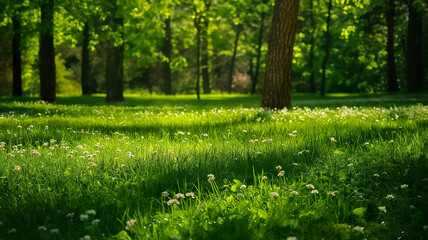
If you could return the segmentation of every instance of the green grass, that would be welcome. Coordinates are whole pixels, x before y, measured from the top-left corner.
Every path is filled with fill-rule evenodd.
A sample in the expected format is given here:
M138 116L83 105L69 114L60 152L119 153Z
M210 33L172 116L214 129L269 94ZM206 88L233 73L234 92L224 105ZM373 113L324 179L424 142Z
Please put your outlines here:
M290 237L302 239L428 239L428 97L422 95L332 95L322 99L313 95L294 95L293 100L294 109L279 112L265 111L259 108L260 96L232 95L203 96L203 101L196 101L193 96L158 96L146 97L128 96L123 104L104 105L104 96L58 98L58 105L37 103L35 98L0 100L0 161L0 239L79 239L89 235L93 239L191 239L286 239ZM176 193L194 193L195 197L178 198L179 205L167 205L168 200L176 199ZM207 174L215 175L215 181L208 182ZM284 175L279 177L277 167L281 165ZM129 220L137 220L131 227L126 227ZM166 191L169 196L161 196Z

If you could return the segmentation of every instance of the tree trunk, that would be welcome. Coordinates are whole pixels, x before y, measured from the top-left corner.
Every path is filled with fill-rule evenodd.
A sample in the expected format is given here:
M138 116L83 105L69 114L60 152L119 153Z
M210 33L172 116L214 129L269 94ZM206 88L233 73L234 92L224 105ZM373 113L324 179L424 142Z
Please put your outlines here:
M167 59L168 60L164 62L164 92L167 96L172 94L172 92L171 69L170 64L172 57L172 48L171 37L172 39L171 32L171 20L169 16L165 18L165 34L163 54Z
M21 49L20 44L21 46L21 24L20 15L17 13L15 13L12 19L13 24L13 41L12 45L13 63L13 96L19 97L22 96L22 72Z
M210 86L209 70L208 59L209 58L208 53L208 37L207 35L208 31L209 21L207 17L205 17L204 25L202 29L201 36L202 40L201 41L201 55L202 72L203 86L203 90L204 94L210 94L211 91Z
M201 23L201 17L195 17L194 23L197 31L196 36L196 88L195 88L198 101L200 98L200 46L201 40L200 36L201 30L200 21ZM196 9L195 12L196 14Z
M106 72L107 102L124 101L123 92L123 52L124 48L123 46L123 42L119 45L115 44L115 39L110 39L108 42L108 46ZM123 40L123 33L121 28L123 27L123 18L117 17L116 14L117 4L116 0L111 1L113 8L111 9L112 15L110 18L109 23L111 26L113 31L119 31Z
M274 10L268 45L268 50L266 60L266 67L265 78L263 87L262 102L261 106L264 108L273 109L277 109L290 108L291 104L291 77L293 53L293 48L298 25L298 14L299 0L276 0Z
M254 77L252 82L251 93L252 95L255 94L259 76L260 63L261 59L261 50L263 42L264 24L265 17L266 13L262 11L261 18L259 32L258 43L257 50L256 63L256 67Z
M315 85L315 81L313 65L314 57L315 39L315 35L316 27L314 15L313 2L313 0L310 0L310 23L312 28L310 40L310 49L308 65L310 72L310 83L309 81L310 87L310 93L315 93L316 91Z
M323 96L325 96L326 74L326 69L330 53L330 26L331 16L332 0L329 0L328 6L328 10L327 21L326 20L327 26L325 34L325 44L324 48L325 54L322 63L322 69L321 88L320 95Z
M55 89L56 81L54 43L53 34L54 26L53 22L54 12L54 0L47 0L42 3L41 8L41 19L40 38L39 61L40 65L39 66L40 82L41 92L41 96L42 100L48 102L52 103L56 101Z
M387 58L388 70L387 74L388 82L388 89L387 87L388 92L396 92L399 90L398 86L396 68L395 60L394 41L394 25L395 25L394 21L395 11L394 0L389 0L389 7L386 14L387 20L386 18L387 24L387 54L388 52Z
M234 45L234 49L232 57L229 71L228 82L228 93L231 94L232 89L233 77L235 61L236 57L237 49L239 41L239 38L242 26L240 22L237 27L236 37L235 40Z
M89 70L90 66L89 47L89 25L86 21L83 32L82 53L82 62L81 69L82 93L83 95L92 94L91 90L92 90L90 82L90 74Z
M422 47L423 25L423 21L420 10L419 12L413 7L412 3L409 3L409 16L407 42L408 49L407 52L407 90L410 92L417 92L423 90L423 75L422 52Z

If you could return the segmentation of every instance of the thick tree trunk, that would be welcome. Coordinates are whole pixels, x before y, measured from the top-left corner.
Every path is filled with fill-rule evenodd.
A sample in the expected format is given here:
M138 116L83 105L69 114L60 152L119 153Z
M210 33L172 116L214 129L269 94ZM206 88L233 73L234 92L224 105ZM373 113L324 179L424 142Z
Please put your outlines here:
M325 34L325 43L324 50L325 52L324 57L322 63L322 69L321 88L320 95L323 96L325 96L326 86L325 88L326 82L326 69L330 53L330 26L331 16L332 0L329 0L328 7L328 11L327 20L326 22L327 26Z
M198 101L200 98L200 48L201 38L200 36L201 32L201 28L200 24L201 20L201 17L195 17L194 23L197 31L196 34L196 86L195 88ZM196 9L195 12L196 14Z
M228 82L228 93L231 94L232 90L233 77L235 61L236 57L237 49L239 41L240 34L242 26L241 24L238 24L237 29L236 36L234 44L234 49L232 57L229 71Z
M388 92L396 92L399 90L398 86L396 68L395 60L394 39L394 25L395 25L394 21L395 11L394 0L389 0L389 10L388 8L386 15L387 19L387 49L388 57L387 55L388 70L387 72L388 84L387 88Z
M291 104L291 79L293 52L293 48L298 25L298 14L299 0L276 0L274 10L268 45L268 50L266 60L266 68L261 105L263 108L276 109L290 108Z
M41 97L43 101L54 103L56 99L55 90L56 81L54 44L53 33L54 26L53 22L54 12L54 0L47 0L42 3L41 8L41 19L40 38L39 61L40 86L41 88Z
M16 13L12 19L13 24L13 41L12 45L13 69L13 96L17 96L18 97L22 96L22 72L21 49L20 44L21 46L21 24L20 15Z
M201 44L201 55L202 72L203 86L203 90L204 94L209 94L211 93L210 84L209 72L208 57L209 59L208 52L208 39L207 32L208 34L209 21L207 17L205 17L205 19L202 30L201 39L202 37Z
M261 50L263 43L264 24L266 12L262 12L261 16L259 32L258 41L257 51L256 62L256 68L252 83L251 92L252 95L255 94L259 76L260 65L261 59Z
M107 97L107 101L111 102L124 100L123 93L123 54L124 48L122 43L119 45L115 44L115 40L111 38L108 42L107 62L106 69L106 77ZM112 15L109 21L113 31L121 31L120 34L123 39L123 33L121 28L123 27L123 19L114 15L117 8L117 4L116 0L111 1L113 7L111 10L113 14Z
M407 90L410 92L417 92L423 90L423 75L422 52L423 23L421 13L416 10L410 2L409 7L409 16L407 42L408 49L407 50Z
M313 0L310 0L310 23L312 28L310 40L310 49L308 65L310 72L310 83L309 81L310 87L310 93L315 93L316 91L315 85L315 81L313 65L314 57L315 39L315 35L316 27L314 13L313 4Z
M89 70L90 66L89 47L89 25L86 21L83 32L82 53L82 61L81 70L82 94L85 95L90 94L92 93L91 89L92 90L90 82L90 74Z
M164 64L164 92L167 96L172 94L172 90L171 69L170 64L172 57L172 48L171 37L172 39L171 32L171 20L169 16L165 18L165 33L164 46L163 53L167 60Z

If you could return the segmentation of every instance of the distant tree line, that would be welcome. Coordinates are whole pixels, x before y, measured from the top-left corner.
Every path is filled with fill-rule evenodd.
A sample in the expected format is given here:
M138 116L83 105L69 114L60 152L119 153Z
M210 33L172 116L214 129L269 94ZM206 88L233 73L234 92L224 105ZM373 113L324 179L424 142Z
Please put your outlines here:
M181 93L209 94L214 91L231 93L238 92L254 94L263 91L263 106L278 108L290 105L283 98L293 91L319 93L323 96L329 92L391 92L402 91L415 92L423 90L428 81L428 32L427 0L383 0L375 1L353 0L223 0L161 0L157 1L135 0L2 0L0 7L0 94L17 96L28 95L39 95L45 101L54 102L57 93L66 94L81 93L85 95L102 92L107 93L107 101L122 101L124 92L145 89L150 92L162 92L167 95ZM277 97L277 103L268 103Z

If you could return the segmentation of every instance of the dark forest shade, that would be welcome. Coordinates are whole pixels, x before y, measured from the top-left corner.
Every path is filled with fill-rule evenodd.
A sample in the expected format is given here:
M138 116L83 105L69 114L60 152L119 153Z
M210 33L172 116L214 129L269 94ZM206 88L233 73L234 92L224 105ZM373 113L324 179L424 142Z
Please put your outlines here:
M107 102L124 101L123 92L123 57L124 47L123 42L119 44L115 44L115 39L110 39L108 42L107 63L106 68L106 82ZM117 4L116 0L110 0L112 13L109 21L113 31L122 31L123 23L123 18L118 17L116 13L117 8ZM122 39L123 39L123 32L119 32Z
M330 53L330 30L331 14L332 4L332 0L329 0L328 7L328 11L326 25L327 23L325 35L324 56L322 63L322 68L321 85L320 94L321 96L325 96L326 80L326 69Z
M264 25L266 13L264 10L261 14L260 18L260 22L258 40L257 50L256 63L256 67L254 76L251 78L252 82L251 90L251 94L255 94L256 92L256 87L257 85L260 72L261 54L261 50L263 42ZM252 69L252 59L251 62L251 73L253 72ZM267 1L263 1L264 3Z
M388 84L387 91L390 92L396 92L399 90L398 86L396 68L395 60L394 37L394 30L395 24L394 20L395 16L395 11L394 0L389 0L389 4L388 9L386 14L387 18L386 17L387 25L387 60L388 68L387 72Z
M407 74L408 72L407 81L407 90L410 92L417 92L423 90L423 74L422 51L423 25L422 12L417 10L410 2L409 7L409 19L408 24L407 47Z
M168 17L166 17L164 22L165 24L164 31L165 29L165 36L164 41L163 52L164 56L168 59L163 63L164 65L164 92L167 96L172 94L172 88L171 69L170 64L172 57L172 48L171 37L172 39L171 32L171 19L168 15Z
M21 49L21 22L19 14L15 13L15 14L12 19L13 29L12 53L13 57L13 96L22 96L22 72Z
M89 47L89 25L90 24L86 23L85 24L83 32L82 53L82 64L81 68L82 76L81 74L82 88L82 94L85 95L90 94L92 93L91 89L92 90L90 82L90 74L89 70L90 66Z
M268 50L266 60L266 68L261 105L263 108L276 109L290 108L291 104L291 79L293 52L293 48L298 25L298 14L299 0L276 0L274 10L268 45Z
M41 17L40 34L39 65L40 82L41 94L41 99L44 101L53 103L56 99L55 90L56 85L55 58L54 48L53 33L54 26L53 22L54 10L54 0L45 0L41 5Z
M228 92L229 94L232 92L232 88L234 69L235 63L237 51L238 43L239 43L239 39L242 27L242 24L238 24L237 27L235 39L234 46L234 48L231 61L229 68L228 83Z

